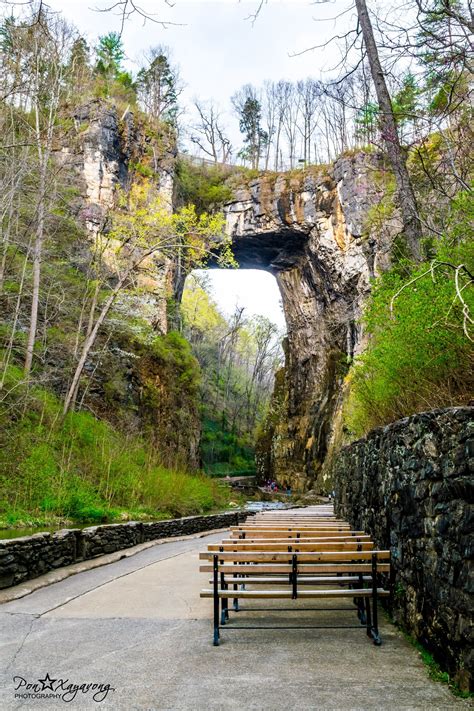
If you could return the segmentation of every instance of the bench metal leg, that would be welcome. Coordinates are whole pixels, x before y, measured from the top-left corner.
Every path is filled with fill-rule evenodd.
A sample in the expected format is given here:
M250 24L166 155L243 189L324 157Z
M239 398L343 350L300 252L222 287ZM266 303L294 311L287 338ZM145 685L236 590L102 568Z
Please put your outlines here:
M366 622L366 626L367 636L371 637L372 622L371 621L371 615L370 598L366 596L365 601Z
M228 598L221 598L221 625L225 625L226 621L229 617L228 608ZM221 571L221 590L224 590L228 588L228 584L226 584L225 579L224 573Z
M235 612L238 612L239 610L239 603L238 598L233 598L233 608ZM234 583L233 587L234 591L237 591L238 587L238 585Z
M366 618L364 600L363 598L357 598L358 613L358 617L362 626L366 624ZM360 573L358 583L360 589L364 588L363 577Z
M219 613L218 576L218 556L214 554L213 561L213 607L214 615L213 626L214 630L213 637L213 642L214 646L219 646Z
M371 634L373 641L376 646L380 646L382 642L379 635L378 624L378 611L377 607L378 597L377 584L378 584L377 561L375 553L372 557L372 607L373 621L371 629Z
M238 612L239 610L239 602L238 598L233 598L233 608L235 612ZM236 590L238 589L238 585L236 584L235 583L233 587L235 591ZM242 576L243 578L243 575Z
M361 625L365 626L366 624L366 614L365 609L364 602L363 598L357 598L357 615Z

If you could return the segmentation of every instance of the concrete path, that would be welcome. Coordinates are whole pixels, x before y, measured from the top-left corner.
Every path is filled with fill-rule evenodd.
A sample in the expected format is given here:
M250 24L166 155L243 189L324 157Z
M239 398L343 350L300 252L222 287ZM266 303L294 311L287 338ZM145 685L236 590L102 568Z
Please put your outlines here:
M2 675L0 702L1 711L69 708L154 711L271 711L401 709L468 709L468 703L454 698L445 686L431 681L417 654L392 625L381 622L382 646L377 648L369 642L363 630L269 630L223 631L221 647L211 646L212 601L199 599L200 588L207 586L207 576L199 573L197 553L209 542L222 540L221 533L199 539L191 538L150 548L116 563L79 574L0 607L0 667ZM304 610L295 614L249 613L230 616L237 623L314 624L341 623L342 617L333 612L314 613ZM357 618L352 610L341 613L349 625Z

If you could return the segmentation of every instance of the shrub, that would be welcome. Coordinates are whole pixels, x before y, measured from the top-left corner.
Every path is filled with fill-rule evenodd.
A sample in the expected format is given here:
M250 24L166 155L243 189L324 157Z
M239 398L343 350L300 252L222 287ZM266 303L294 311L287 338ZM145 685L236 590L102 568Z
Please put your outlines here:
M186 160L179 160L176 167L177 195L179 201L184 205L193 204L198 215L213 209L217 209L232 198L232 191L225 182L229 175L229 170L218 165L214 166L204 165L197 166Z
M357 361L350 375L350 394L345 414L346 424L352 434L360 436L372 428L423 410L466 403L472 398L473 378L473 361L472 336L468 336L469 322L465 320L462 304L457 297L453 266L464 264L472 275L474 268L474 243L471 239L459 240L457 223L449 238L439 244L433 271L429 262L411 268L408 274L403 276L396 268L381 277L375 285L363 320L370 339L368 349ZM472 315L474 308L473 285L465 269L459 271L459 287L466 305Z

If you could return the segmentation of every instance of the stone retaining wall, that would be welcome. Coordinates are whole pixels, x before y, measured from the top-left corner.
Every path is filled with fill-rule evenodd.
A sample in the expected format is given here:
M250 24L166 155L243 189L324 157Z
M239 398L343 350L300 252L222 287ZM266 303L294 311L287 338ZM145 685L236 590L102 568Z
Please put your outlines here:
M235 511L204 516L195 516L149 523L135 522L95 526L82 529L67 529L52 533L38 533L31 536L0 541L0 588L6 588L45 573L53 569L134 546L141 543L157 539L192 534L203 531L228 527L242 522L252 512Z
M371 432L367 437L348 446L339 453L334 472L337 513L350 521L354 528L365 530L373 536L379 548L391 548L394 573L393 612L395 619L433 653L444 669L454 676L463 689L472 687L474 662L474 628L472 624L474 581L473 555L474 551L474 408L466 407L432 411L412 416Z

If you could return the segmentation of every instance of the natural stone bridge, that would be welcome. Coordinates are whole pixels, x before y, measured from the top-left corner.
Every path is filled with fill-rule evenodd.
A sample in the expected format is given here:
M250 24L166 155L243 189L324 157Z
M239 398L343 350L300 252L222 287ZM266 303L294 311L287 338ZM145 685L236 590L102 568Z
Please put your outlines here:
M271 452L262 453L269 471L283 480L290 480L297 490L313 484L321 470L331 439L334 435L344 376L350 361L363 344L359 320L362 305L369 291L371 277L385 265L388 237L368 235L365 231L368 210L381 197L374 174L380 167L378 157L360 153L353 156L341 158L331 167L309 169L276 176L264 176L236 192L234 201L225 206L226 228L232 239L234 255L241 268L265 269L275 275L281 292L288 331L285 372L279 379L278 403L280 416L272 438Z
M236 259L241 268L266 269L276 276L281 293L288 331L285 372L278 375L275 404L280 414L268 449L260 453L271 475L291 482L295 489L307 488L317 480L335 431L343 381L350 360L362 347L362 335L358 321L372 276L383 267L389 251L390 234L366 234L366 220L369 208L381 198L380 183L375 174L383 168L377 156L361 153L339 159L332 167L313 167L284 174L265 175L237 191L233 201L223 207ZM75 113L78 125L87 120L90 128L81 134L82 150L73 155L68 147L63 149L64 159L75 166L84 187L80 211L91 235L98 231L113 203L116 186L129 184L129 159L147 142L131 112L124 115L121 129L116 111L99 101L89 103ZM163 333L169 330L166 295L172 288L175 298L180 298L186 275L180 269L177 261L160 256L154 265L148 264L138 279L142 295L137 302L137 314ZM174 153L171 147L160 159L157 179L164 202L172 210ZM197 458L199 427L197 422L190 448Z

